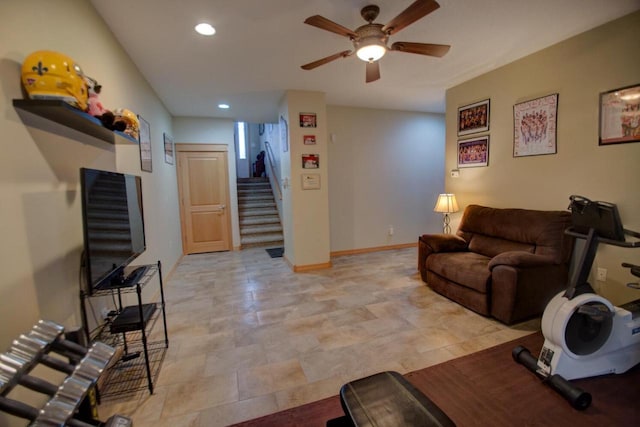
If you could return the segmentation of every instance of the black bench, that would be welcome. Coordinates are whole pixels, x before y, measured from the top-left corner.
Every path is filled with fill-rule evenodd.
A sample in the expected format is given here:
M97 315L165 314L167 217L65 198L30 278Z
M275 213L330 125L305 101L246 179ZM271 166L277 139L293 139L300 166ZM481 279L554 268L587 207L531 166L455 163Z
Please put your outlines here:
M340 392L340 400L346 416L326 422L328 427L348 426L365 427L363 426L394 427L407 426L416 427L420 426L429 427L446 427L455 426L452 420L433 402L397 372L387 371L350 382L342 386Z

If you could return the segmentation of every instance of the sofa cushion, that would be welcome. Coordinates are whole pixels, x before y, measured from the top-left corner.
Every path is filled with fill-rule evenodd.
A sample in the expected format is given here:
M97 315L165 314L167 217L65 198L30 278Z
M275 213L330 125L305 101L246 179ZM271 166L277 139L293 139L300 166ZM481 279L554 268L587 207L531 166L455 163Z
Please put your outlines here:
M482 293L487 293L491 275L488 265L490 258L480 254L472 252L453 252L451 253L435 253L429 256L426 261L426 265L427 269L458 284L475 290Z
M492 258L504 252L521 251L532 253L535 253L535 245L507 240L481 234L474 234L469 243L469 250Z
M475 205L469 205L466 209L456 234L469 242L469 249L492 257L504 251L525 251L552 257L556 263L568 262L572 247L572 242L570 238L564 235L564 231L571 223L571 214L567 211L542 211L522 209L498 209Z

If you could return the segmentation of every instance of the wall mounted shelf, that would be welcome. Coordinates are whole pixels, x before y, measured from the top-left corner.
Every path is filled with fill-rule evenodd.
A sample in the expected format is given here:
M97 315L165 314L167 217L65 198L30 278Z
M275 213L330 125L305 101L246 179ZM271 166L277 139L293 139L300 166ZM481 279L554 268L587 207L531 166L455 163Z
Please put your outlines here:
M14 99L13 104L16 109L23 110L78 131L102 140L112 144L117 144L117 136L128 142L137 144L138 141L126 134L108 129L101 124L100 120L73 107L64 101L56 100L42 100Z

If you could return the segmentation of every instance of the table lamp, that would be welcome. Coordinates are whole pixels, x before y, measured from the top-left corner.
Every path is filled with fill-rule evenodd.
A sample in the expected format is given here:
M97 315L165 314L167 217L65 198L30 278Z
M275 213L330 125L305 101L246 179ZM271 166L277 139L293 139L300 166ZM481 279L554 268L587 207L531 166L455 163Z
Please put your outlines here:
M443 231L446 235L451 233L449 213L457 212L459 208L454 194L439 194L434 211L437 212L443 213L444 216Z

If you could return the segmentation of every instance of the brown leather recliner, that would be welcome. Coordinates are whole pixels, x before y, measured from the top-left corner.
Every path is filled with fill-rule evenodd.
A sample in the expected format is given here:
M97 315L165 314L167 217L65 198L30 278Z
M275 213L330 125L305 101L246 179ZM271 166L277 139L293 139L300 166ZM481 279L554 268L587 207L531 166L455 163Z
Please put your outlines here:
M541 314L550 299L568 285L569 262L573 248L573 238L563 233L571 224L571 214L567 211L543 211L520 209L499 209L470 204L465 211L456 235L436 234L426 234L419 237L419 269L423 280L435 291L482 315L491 316L507 324L518 322Z

